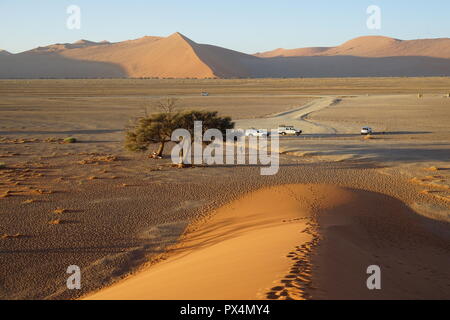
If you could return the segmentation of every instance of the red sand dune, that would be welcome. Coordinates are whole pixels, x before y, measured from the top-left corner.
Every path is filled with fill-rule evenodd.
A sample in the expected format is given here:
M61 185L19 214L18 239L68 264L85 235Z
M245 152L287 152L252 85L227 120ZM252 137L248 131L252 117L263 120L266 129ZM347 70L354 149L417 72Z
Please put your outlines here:
M332 77L407 76L450 76L450 39L433 39L405 41L383 37L362 37L347 42L340 46L327 48L322 47L287 50L279 49L269 52L250 55L215 46L196 43L178 32L168 37L144 37L139 39L115 43L81 40L72 44L55 44L12 55L0 50L0 78L107 78L126 77L139 78L144 77L167 78L245 78L272 77L276 78L293 77Z
M406 41L387 37L377 36L366 36L354 39L336 47L318 47L294 49L277 49L273 51L255 54L255 56L268 58L275 57L321 56L345 56L368 57L374 58L379 57L410 56L418 56L438 58L450 59L450 38L433 39L411 40Z
M11 55L11 53L5 50L0 49L0 56L6 56Z

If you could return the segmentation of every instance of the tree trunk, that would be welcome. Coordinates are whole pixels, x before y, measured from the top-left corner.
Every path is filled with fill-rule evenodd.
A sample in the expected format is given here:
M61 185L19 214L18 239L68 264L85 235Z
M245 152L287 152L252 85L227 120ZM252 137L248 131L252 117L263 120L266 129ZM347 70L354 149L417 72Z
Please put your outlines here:
M184 160L184 149L181 149L179 154L180 158L180 161L178 165L181 166L183 166Z
M156 157L162 157L163 155L164 148L165 146L165 142L160 142L159 148L158 149L156 153L155 154Z
M192 167L192 165L185 164L185 158L187 155L188 154L184 154L184 149L181 149L179 154L180 158L180 161L177 166L179 168L185 168Z

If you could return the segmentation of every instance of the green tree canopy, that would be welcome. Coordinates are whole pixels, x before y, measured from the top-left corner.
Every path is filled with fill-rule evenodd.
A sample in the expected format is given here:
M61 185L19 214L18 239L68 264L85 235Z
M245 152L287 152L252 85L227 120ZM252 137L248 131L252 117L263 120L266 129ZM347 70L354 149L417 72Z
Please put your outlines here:
M151 144L159 144L158 150L154 154L155 157L161 157L166 143L171 141L172 132L177 129L187 129L193 136L194 132L194 121L203 121L203 133L209 129L218 129L225 135L227 129L234 129L234 124L230 117L219 117L218 112L202 111L189 111L177 112L173 111L174 101L169 99L166 102L159 103L164 111L139 118L131 128L126 133L126 148L131 151L147 151Z

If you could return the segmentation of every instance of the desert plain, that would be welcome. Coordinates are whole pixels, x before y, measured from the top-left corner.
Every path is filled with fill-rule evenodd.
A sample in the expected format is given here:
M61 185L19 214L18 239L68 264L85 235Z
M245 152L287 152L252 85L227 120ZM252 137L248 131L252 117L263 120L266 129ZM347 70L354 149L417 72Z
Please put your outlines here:
M0 80L0 299L409 299L450 299L450 79L446 77L428 78L250 79L177 79ZM261 176L259 166L198 166L182 169L172 167L169 146L163 159L149 159L148 154L130 153L124 149L124 130L134 118L156 111L153 102L168 97L176 98L180 109L212 110L232 117L238 128L276 129L281 124L294 126L304 131L301 136L280 138L280 170L275 176ZM82 269L82 290L68 290L66 269L75 264ZM376 264L382 269L382 290L368 290L366 269ZM372 126L375 134L363 138L359 132L363 126ZM77 143L63 143L67 137L76 137Z

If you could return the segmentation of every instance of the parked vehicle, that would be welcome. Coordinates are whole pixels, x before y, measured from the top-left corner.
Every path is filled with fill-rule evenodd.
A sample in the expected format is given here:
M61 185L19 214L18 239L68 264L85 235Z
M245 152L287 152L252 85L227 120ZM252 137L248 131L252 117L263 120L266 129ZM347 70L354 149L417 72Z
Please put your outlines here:
M264 129L257 129L253 128L245 131L245 135L248 137L268 137L269 135L268 131Z
M362 127L361 134L362 135L368 135L373 134L373 132L372 128L368 127L364 127L363 129Z
M289 135L295 135L299 136L302 132L302 130L299 130L292 126L283 126L285 125L278 127L278 132L279 134L284 136Z

